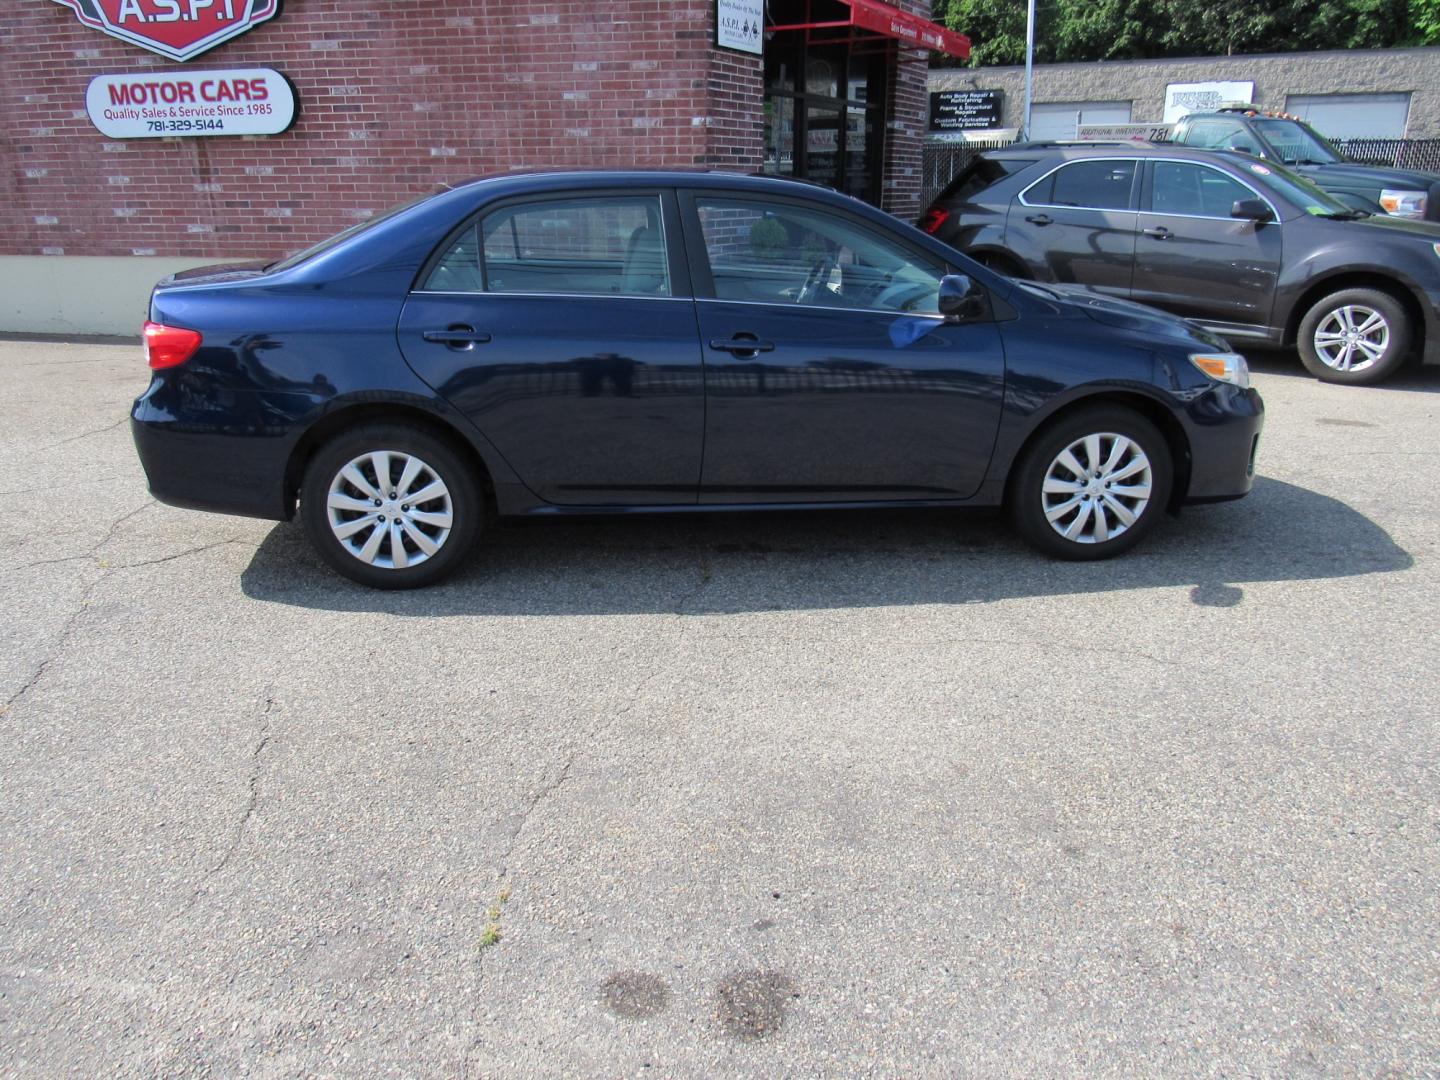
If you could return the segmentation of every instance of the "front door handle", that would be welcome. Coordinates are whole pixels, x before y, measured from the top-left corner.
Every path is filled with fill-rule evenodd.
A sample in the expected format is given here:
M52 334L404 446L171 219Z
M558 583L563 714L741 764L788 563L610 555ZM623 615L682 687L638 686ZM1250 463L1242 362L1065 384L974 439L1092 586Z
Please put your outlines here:
M721 351L727 351L740 358L750 358L761 352L768 352L774 350L774 343L758 339L755 335L744 333L739 333L729 340L714 339L709 342L709 348Z
M488 343L492 337L490 333L476 330L471 326L463 324L453 324L444 330L427 330L422 333L423 340L429 342L446 344L450 348L462 351L472 348L476 343Z
M1143 231L1145 235L1161 240L1169 239L1173 234L1169 229L1163 226L1145 228Z
M1029 215L1024 219L1028 222L1040 226L1045 226L1053 223L1053 219L1047 215L1043 214Z

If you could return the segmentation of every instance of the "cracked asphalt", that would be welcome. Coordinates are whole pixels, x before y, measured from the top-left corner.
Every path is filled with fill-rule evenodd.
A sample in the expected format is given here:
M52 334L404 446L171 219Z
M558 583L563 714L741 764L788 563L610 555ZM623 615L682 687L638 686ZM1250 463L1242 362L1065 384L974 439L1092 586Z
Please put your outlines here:
M931 513L817 514L504 525L453 584L410 595L368 593L327 573L294 526L180 511L150 501L122 417L146 379L139 347L0 341L0 439L6 463L0 557L0 1076L82 1076L1431 1076L1440 1075L1440 682L1438 678L1440 370L1417 371L1376 390L1320 386L1283 355L1257 365L1270 411L1255 494L1240 503L1188 510L1129 558L1093 566L1051 563L1025 550L994 517Z

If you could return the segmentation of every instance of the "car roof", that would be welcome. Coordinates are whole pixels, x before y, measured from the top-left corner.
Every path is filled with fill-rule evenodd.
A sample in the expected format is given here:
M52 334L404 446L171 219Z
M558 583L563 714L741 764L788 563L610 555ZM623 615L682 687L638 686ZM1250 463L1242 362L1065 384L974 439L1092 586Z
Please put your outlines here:
M1000 160L1016 158L1028 159L1035 158L1037 151L1048 160L1061 161L1093 159L1138 158L1160 158L1201 161L1225 160L1235 164L1254 163L1255 157L1238 152L1193 147L1172 143L1110 143L1064 144L1021 144L997 150L986 151L982 156Z

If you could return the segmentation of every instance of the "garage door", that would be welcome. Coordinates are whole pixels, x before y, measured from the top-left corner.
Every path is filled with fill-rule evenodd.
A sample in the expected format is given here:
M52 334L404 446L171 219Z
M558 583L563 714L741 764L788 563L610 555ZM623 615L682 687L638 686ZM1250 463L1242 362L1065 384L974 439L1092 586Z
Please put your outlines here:
M1368 138L1404 138L1407 123L1410 95L1406 93L1314 95L1292 95L1287 98L1286 111L1306 119L1318 132L1331 139Z
M1131 121L1131 101L1111 101L1107 102L1076 102L1033 104L1032 109L1031 140L1072 140L1077 138L1077 124L1125 124Z

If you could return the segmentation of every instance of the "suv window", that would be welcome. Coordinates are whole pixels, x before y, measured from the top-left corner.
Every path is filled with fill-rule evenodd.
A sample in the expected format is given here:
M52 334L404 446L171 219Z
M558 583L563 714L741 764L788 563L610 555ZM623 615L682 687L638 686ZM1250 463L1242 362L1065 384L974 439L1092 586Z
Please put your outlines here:
M1034 164L1038 158L1009 158L993 159L982 157L977 159L950 182L934 200L965 200L1000 180Z
M1242 124L1232 120L1193 121L1181 140L1184 144L1205 148L1226 148L1232 145L1239 146L1247 144L1251 147L1253 152L1254 140L1250 138Z
M559 199L505 207L488 215L474 228L468 228L452 245L429 276L424 287L431 290L504 293L608 294L636 296L671 296L660 196L638 196Z
M1229 219L1234 202L1255 197L1255 193L1244 185L1217 170L1203 165L1181 162L1156 161L1153 166L1151 208L1154 213L1223 218Z
M1132 160L1086 160L1066 164L1025 191L1023 198L1028 204L1108 210L1128 210L1131 205L1131 197L1137 162Z
M944 268L842 216L782 203L703 197L696 202L717 300L774 303L934 314L938 309L938 288Z

